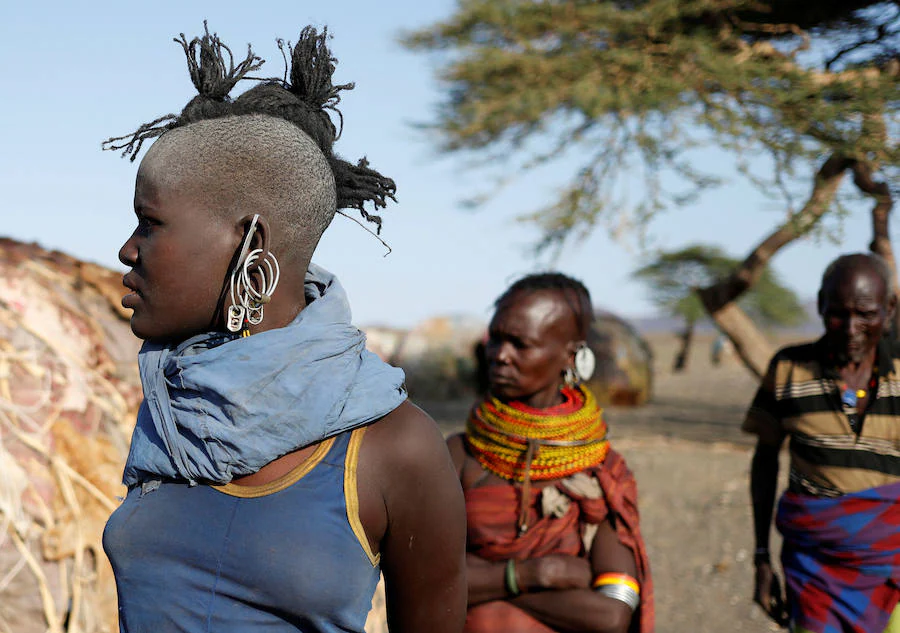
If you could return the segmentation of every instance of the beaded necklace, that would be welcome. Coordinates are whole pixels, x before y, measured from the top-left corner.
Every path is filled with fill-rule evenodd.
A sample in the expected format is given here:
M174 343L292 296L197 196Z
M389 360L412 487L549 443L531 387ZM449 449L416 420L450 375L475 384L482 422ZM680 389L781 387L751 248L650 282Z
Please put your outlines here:
M878 368L876 364L872 371L872 374L866 389L861 388L855 389L850 388L846 382L841 382L839 388L842 407L852 430L858 434L861 432L862 417L858 409L859 401L865 398L870 393L875 394L878 382Z
M849 407L855 408L860 400L864 399L869 391L873 391L877 385L878 371L877 366L872 369L872 374L866 389L860 388L855 390L850 388L846 382L840 382L841 400L843 404Z
M466 425L466 442L472 454L485 469L506 480L523 483L522 505L519 523L520 532L527 530L526 515L531 480L546 480L563 478L602 462L608 453L607 428L595 398L589 390L581 386L566 387L561 392L565 402L549 409L536 409L517 402L505 404L491 396L473 408Z

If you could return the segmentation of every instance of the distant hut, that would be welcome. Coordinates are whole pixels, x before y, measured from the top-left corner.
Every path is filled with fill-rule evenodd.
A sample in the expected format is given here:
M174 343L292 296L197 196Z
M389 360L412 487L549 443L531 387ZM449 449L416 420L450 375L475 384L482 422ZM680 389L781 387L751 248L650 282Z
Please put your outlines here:
M611 313L604 311L597 311L587 342L597 357L597 365L593 376L588 385L604 405L633 406L646 403L651 398L653 383L653 358L650 346L630 323Z
M386 360L406 370L406 383L412 398L431 400L451 400L461 398L470 399L474 394L473 390L475 363L471 353L474 343L483 336L485 325L480 319L464 316L438 316L422 321L406 333Z

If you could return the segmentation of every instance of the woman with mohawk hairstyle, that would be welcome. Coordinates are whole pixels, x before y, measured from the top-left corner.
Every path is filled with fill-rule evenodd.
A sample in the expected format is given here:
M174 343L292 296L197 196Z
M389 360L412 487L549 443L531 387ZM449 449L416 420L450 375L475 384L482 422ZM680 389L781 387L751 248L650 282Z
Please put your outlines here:
M317 243L338 209L353 208L380 228L381 219L364 208L366 201L381 209L395 194L394 182L370 168L364 159L352 165L332 153L339 131L330 118L346 85L332 85L335 61L327 47L327 35L307 27L294 47L278 42L290 57L290 80L265 80L232 100L230 90L263 62L251 52L235 67L230 51L215 34L181 40L197 94L178 115L164 116L104 145L136 158L144 140L157 138L138 167L134 203L138 226L118 253L126 267L124 306L132 308L131 330L145 341L138 358L144 394L123 478L129 494L107 523L103 543L116 575L121 631L129 633L267 631L362 632L380 570L384 573L390 631L460 632L465 616L465 517L460 485L436 424L406 399L403 374L365 350L365 336L351 324L348 300L336 277L310 262Z

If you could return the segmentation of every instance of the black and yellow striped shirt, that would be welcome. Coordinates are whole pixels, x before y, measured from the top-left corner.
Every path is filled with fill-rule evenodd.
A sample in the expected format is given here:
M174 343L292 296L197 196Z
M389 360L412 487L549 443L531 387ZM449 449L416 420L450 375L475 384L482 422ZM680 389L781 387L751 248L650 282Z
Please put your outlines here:
M820 341L784 348L775 355L749 409L742 428L769 443L778 443L787 435L790 439L791 470L790 485L792 490L823 496L837 496L900 481L900 358L887 342L879 346L877 364L878 369L874 400L870 399L857 434L850 425L849 411L841 401L838 374L823 363L828 357L824 342Z

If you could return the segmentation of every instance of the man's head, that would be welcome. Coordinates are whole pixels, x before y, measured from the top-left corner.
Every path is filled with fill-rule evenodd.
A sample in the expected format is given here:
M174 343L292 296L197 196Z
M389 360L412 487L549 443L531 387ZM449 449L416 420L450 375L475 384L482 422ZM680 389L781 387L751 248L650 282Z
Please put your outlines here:
M891 271L880 257L868 254L852 254L839 257L826 268L818 295L818 308L826 330L825 339L829 349L840 365L849 362L859 363L868 357L873 357L878 343L889 326L896 307L896 298L891 281Z

